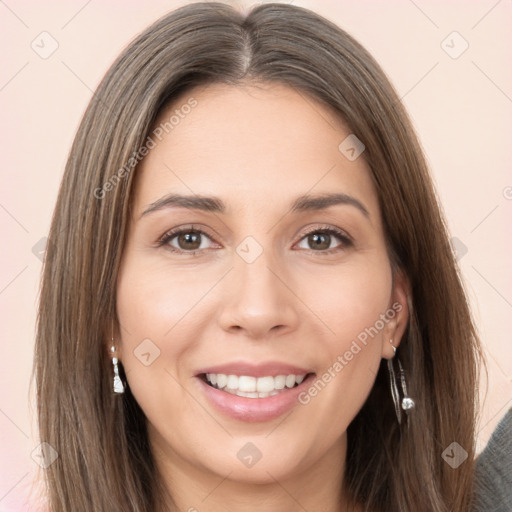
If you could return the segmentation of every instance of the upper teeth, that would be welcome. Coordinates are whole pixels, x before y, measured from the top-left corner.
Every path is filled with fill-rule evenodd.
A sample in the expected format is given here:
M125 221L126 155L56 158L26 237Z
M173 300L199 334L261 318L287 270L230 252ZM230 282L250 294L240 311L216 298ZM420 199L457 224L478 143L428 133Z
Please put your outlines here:
M291 388L296 384L300 384L304 379L307 374L297 375L292 374L288 375L268 376L260 377L219 374L207 373L206 377L209 382L220 389L224 388L249 393L254 392L265 393L269 393L275 390L282 390L284 387Z

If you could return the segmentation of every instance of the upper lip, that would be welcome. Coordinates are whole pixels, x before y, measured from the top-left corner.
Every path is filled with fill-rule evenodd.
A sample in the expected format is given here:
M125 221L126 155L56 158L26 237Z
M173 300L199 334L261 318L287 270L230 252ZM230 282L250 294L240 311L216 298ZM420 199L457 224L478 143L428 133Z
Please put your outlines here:
M237 361L213 366L205 367L196 372L196 376L209 373L243 376L251 376L258 377L284 375L304 375L309 373L313 373L312 370L281 362L275 361L268 361L257 364L244 361Z

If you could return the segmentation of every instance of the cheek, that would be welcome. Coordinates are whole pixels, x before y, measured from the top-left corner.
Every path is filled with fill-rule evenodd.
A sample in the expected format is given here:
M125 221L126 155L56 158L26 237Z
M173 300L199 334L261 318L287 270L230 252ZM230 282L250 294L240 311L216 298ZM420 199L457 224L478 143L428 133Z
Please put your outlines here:
M117 289L117 300L119 317L125 328L123 335L123 343L134 336L153 337L163 343L177 348L175 333L184 323L191 324L197 323L194 318L197 313L199 304L218 279L218 272L214 269L194 269L172 266L161 256L152 258L133 250L129 254L120 271Z
M339 265L328 268L314 268L310 270L306 279L301 282L301 295L322 322L328 335L330 353L348 348L349 343L359 336L360 341L364 341L364 335L370 328L374 339L378 336L372 328L376 328L380 335L384 325L379 319L389 305L392 288L392 280L391 271L388 260L382 255L376 253L373 257L363 258L356 258L344 265Z
M302 397L301 403L311 406L315 417L329 420L325 427L326 433L335 436L344 431L364 403L373 385L381 360L381 349L385 326L389 318L385 317L391 294L391 271L386 258L376 258L333 269L328 276L311 275L308 281L308 286L311 309L317 313L325 327L325 335L317 339L317 353L322 354L322 369L315 382Z
M153 263L135 255L124 264L120 273L117 290L119 308L123 305L124 311L134 316L126 315L126 321L135 329L158 330L159 338L173 326L175 322L190 310L198 299L198 293L205 288L207 283L197 275L190 276L190 272L175 270L162 264ZM168 324L166 330L164 324Z
M186 286L185 274L164 272L161 268L133 257L126 260L120 271L117 288L117 311L121 329L120 351L121 359L131 391L145 412L156 407L163 388L167 394L175 395L183 392L170 375L179 377L179 368L175 361L183 361L183 355L190 347L190 338L176 335L183 320L187 321L187 314L198 300L198 286ZM177 399L174 403L184 403Z

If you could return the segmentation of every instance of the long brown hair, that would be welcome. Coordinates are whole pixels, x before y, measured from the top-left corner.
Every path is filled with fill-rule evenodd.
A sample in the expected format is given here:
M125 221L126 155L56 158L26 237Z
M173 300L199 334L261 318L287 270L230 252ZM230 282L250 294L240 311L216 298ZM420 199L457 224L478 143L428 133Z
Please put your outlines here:
M45 472L51 512L153 512L162 506L164 489L158 477L148 440L145 417L129 390L120 397L112 393L112 366L106 350L112 320L116 318L116 281L130 213L133 184L140 148L144 146L159 113L173 98L195 86L218 82L235 85L248 81L283 83L333 109L365 146L364 156L376 184L391 260L408 277L411 287L409 324L398 351L416 407L406 423L398 425L391 400L386 366L382 364L369 398L349 427L345 482L353 502L372 512L421 511L428 512L465 511L469 509L474 466L477 389L481 350L443 217L418 139L397 94L378 64L358 42L337 26L309 10L286 4L264 4L244 15L224 3L189 4L166 15L144 31L122 53L101 82L82 119L69 156L52 221L42 276L34 368L37 390L40 437L60 454ZM468 452L468 459L455 470L440 455L454 440Z

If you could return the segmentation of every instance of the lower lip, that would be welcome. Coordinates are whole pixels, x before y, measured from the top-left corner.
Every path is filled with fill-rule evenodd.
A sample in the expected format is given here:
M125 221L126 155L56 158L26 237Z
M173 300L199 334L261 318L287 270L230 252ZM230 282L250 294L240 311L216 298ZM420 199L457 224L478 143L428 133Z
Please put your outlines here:
M289 388L276 395L265 398L252 398L242 397L220 390L209 385L201 378L197 377L207 398L219 411L232 418L247 422L259 422L268 421L277 418L285 413L298 403L298 395L309 386L310 381L314 378L314 374L310 374L302 383L293 388Z

